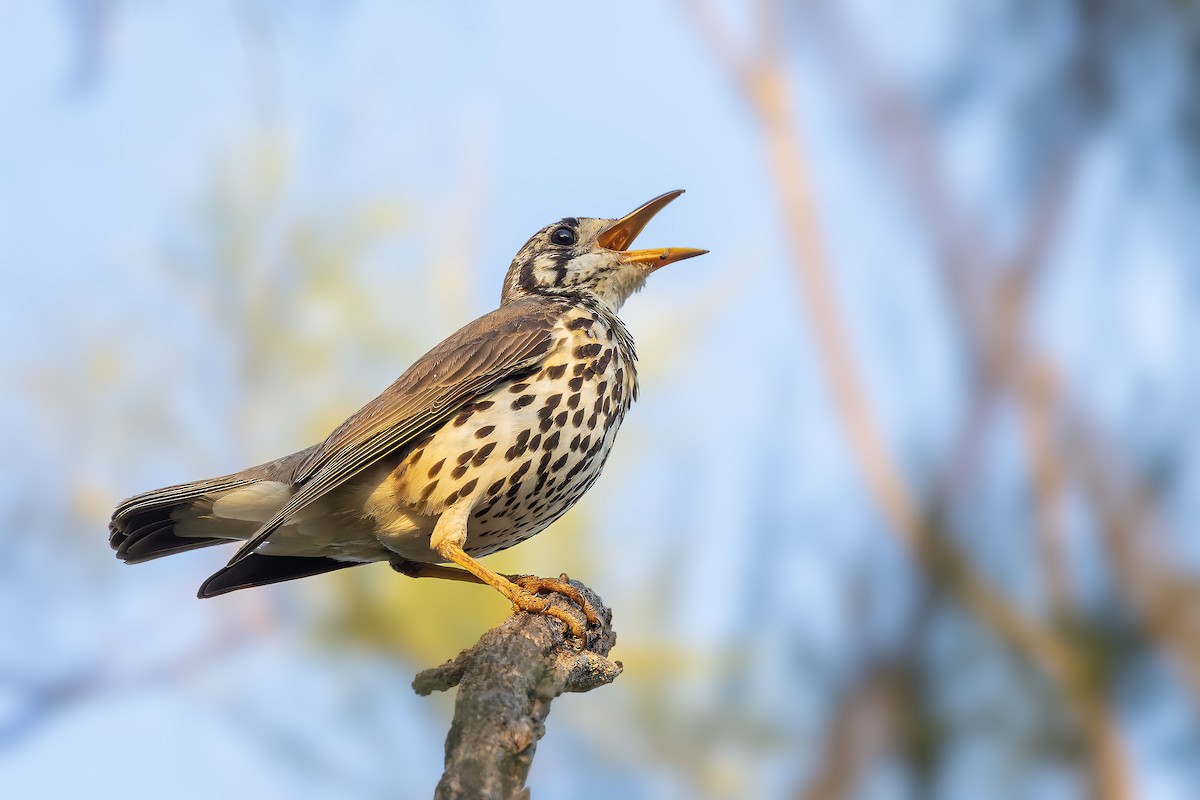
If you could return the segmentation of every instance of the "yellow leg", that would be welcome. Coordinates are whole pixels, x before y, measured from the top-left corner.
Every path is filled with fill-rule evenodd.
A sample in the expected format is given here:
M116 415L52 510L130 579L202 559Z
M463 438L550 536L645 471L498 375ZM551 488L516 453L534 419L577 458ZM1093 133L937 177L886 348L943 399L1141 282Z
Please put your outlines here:
M549 591L562 595L581 607L589 625L600 625L600 616L579 590L570 584L570 579L564 574L556 578L540 578L534 575L504 575L496 573L499 577L507 579L533 595L545 594ZM391 569L411 578L439 578L445 581L458 581L483 585L493 585L471 572L442 564L429 564L424 561L411 561L404 559L391 560Z
M599 625L599 616L579 591L568 583L564 574L559 580L526 575L505 576L488 569L453 542L442 541L436 551L445 559L459 565L462 569L441 565L407 561L392 563L393 569L411 577L430 577L489 585L509 599L515 610L549 615L561 620L581 643L586 643L586 630L574 616L550 604L547 599L536 597L537 593L554 592L564 595L580 606L590 624Z
M590 625L600 625L600 618L596 611L577 589L569 583L569 577L564 573L558 579L519 574L496 574L534 595L551 592L564 595L581 607ZM389 562L394 570L409 577L418 578L434 578L464 582L482 585L493 585L465 569L438 564L403 560Z

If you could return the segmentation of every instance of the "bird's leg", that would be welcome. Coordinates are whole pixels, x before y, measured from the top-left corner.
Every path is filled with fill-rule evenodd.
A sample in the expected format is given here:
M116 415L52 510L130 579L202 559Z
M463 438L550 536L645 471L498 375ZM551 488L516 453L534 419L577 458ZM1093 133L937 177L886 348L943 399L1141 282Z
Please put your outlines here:
M586 630L576 617L553 605L547 600L536 596L528 589L516 582L487 568L468 554L458 544L444 540L437 545L436 550L443 558L460 566L481 583L485 583L498 591L511 602L515 610L543 614L554 617L564 623L579 642L587 644ZM467 579L456 574L457 570L443 566L439 572L426 572L422 569L423 575L461 580ZM575 589L567 584L569 592L560 592L578 602L584 600ZM593 609L589 615L586 601L581 604L590 623L593 618L598 619ZM555 590L548 585L540 588ZM515 576L522 580L530 576Z
M600 617L593 607L575 587L570 584L568 576L564 573L558 579L519 574L496 574L533 595L555 592L563 595L579 605L590 625L600 626ZM398 559L389 563L394 570L409 577L418 578L437 578L478 584L491 585L480 577L464 569L442 565Z

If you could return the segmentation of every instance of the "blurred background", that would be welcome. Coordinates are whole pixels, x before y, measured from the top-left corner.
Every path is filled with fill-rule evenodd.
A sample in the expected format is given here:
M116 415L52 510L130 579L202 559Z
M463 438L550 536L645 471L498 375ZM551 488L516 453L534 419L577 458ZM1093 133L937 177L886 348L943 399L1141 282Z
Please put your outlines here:
M199 603L193 591L228 555L204 550L130 569L108 550L106 518L119 498L162 485L231 471L314 443L448 333L495 305L508 260L535 229L565 215L618 216L664 190L688 189L643 235L644 246L704 246L712 254L659 272L623 312L641 350L642 396L597 487L550 532L488 561L497 570L578 576L613 606L625 674L610 688L557 700L530 776L535 796L603 798L1200 798L1200 368L1200 8L1189 0L991 0L549 3L228 0L220 2L0 2L0 260L5 473L0 488L0 783L9 797L429 797L438 778L452 697L416 698L411 676L453 655L507 615L505 601L483 588L403 579L381 564Z

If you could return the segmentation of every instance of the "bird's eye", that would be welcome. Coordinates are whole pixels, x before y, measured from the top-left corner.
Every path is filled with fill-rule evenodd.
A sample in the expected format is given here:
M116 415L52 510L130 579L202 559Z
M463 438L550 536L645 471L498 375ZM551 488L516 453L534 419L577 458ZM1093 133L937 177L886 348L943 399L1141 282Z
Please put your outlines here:
M553 244L561 246L568 246L573 245L578 241L575 233L570 227L559 227L553 231L550 238Z

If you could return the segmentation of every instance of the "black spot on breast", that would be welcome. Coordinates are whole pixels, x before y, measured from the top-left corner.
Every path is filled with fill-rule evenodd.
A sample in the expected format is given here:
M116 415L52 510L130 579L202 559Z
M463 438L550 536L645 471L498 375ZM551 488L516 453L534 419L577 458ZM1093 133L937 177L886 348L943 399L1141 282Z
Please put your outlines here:
M454 469L451 473L451 477L456 480L461 478L466 472L469 467L469 464L462 464Z
M421 494L420 498L422 502L426 502L435 490L438 484L438 480L434 480L425 487Z
M607 389L608 385L608 381L605 380L600 382L597 386L596 389L597 394L602 395Z
M560 404L562 399L562 394L560 393L549 396L546 400L543 407L547 409L552 410Z
M480 466L484 463L496 446L495 441L487 444L477 452L472 460L473 466Z
M545 440L544 449L547 453L557 448L560 440L560 431L556 430L553 434L549 435Z
M445 459L442 459L431 467L428 472L428 477L433 478L439 473L445 462Z
M495 429L495 425L489 425L481 427L477 430L475 434L476 438L484 438L492 433Z
M559 365L551 366L546 368L546 375L552 380L556 380L562 377L567 368L567 364L561 364Z
M529 470L532 463L532 458L523 462L519 468L510 476L509 480L512 485L520 484L519 483L521 479Z
M561 428L565 425L568 415L568 411L562 411L558 416L554 418L555 425Z
M578 376L582 375L587 366L585 362L579 362L574 365L572 372L574 376Z
M568 482L584 469L585 469L589 462L585 460L581 460L574 465L567 473L564 479L564 482Z
M521 455L525 452L530 433L530 429L525 429L520 432L517 437L513 446L509 448L505 455L506 460L513 460Z
M510 407L514 410L520 409L532 404L535 398L534 394L525 394L513 401Z
M538 433L531 438L529 442L529 448L532 452L538 450L542 440L542 434Z
M612 351L608 349L595 364L595 369L597 373L602 374L607 370L612 358Z
M581 395L577 392L570 397L567 404L569 409L574 409L578 408L581 400Z
M575 412L572 419L572 423L575 427L579 427L582 423L584 416L584 409L581 408Z
M544 433L550 429L553 425L553 419L549 416L544 417L539 424L539 430Z
M579 330L586 328L590 328L594 323L595 319L588 317L578 317L567 324L568 329Z
M575 348L574 352L574 356L581 359L590 358L599 354L603 346L599 343L590 343L592 344L581 345Z
M571 379L568 383L569 388L574 392L578 392L581 390L582 386L584 380L583 377L576 377Z
M585 451L588 449L591 442L591 434L583 438L580 444L580 449Z
M486 494L490 496L497 496L503 487L505 482L505 478L501 478L488 487Z
M514 384L509 387L510 392L519 394L528 388L529 384L524 382Z
M467 411L460 412L454 419L452 423L454 427L460 427L468 421L473 412L470 410L465 410Z
M476 487L478 480L477 478L473 478L462 486L459 490L460 495L464 497L470 494L472 490Z
M494 405L494 401L488 400L482 400L477 402L473 405L473 409L477 411L481 411L486 410L490 408Z
M598 419L598 412L590 415L587 421L587 427L590 429L595 429Z
M446 498L444 502L447 505L452 505L457 501L459 497L459 491L454 491L449 494Z

